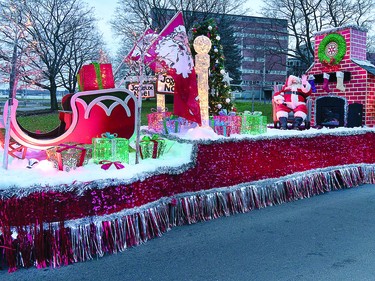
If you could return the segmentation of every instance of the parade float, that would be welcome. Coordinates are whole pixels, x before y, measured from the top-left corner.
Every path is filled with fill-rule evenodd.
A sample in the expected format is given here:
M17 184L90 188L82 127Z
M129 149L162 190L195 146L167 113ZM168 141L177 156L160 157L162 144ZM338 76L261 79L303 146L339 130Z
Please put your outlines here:
M16 157L10 157L8 169L1 171L0 190L0 258L10 272L22 267L55 267L88 260L108 254L119 252L161 235L175 226L209 220L308 197L339 189L355 187L367 183L375 183L375 133L373 125L374 92L368 87L363 121L359 127L350 128L346 126L312 128L308 130L281 130L267 126L261 113L247 112L237 114L217 108L217 115L210 118L208 114L207 52L210 39L197 36L195 45L198 55L195 68L189 59L182 62L188 69L165 63L175 83L175 109L173 114L167 111L159 98L157 111L150 113L148 126L139 127L140 94L137 98L130 90L114 88L83 91L73 94L69 99L68 106L60 116L61 124L54 136L42 137L25 131L15 120L16 102L11 111L10 137L15 149L9 149ZM152 42L156 48L149 53L156 53L168 39L177 46L176 50L189 52L181 15L179 13ZM147 59L141 54L137 56L135 51L129 58L143 61ZM196 77L198 73L198 83L189 81L188 94L183 83ZM335 67L345 73L345 65L338 63ZM344 58L352 55L347 46ZM317 75L312 67L311 71L318 83ZM223 71L224 84L229 77ZM373 74L367 73L368 80L374 78ZM324 94L318 86L316 94ZM201 103L196 105L198 95ZM352 70L352 79L357 74Z

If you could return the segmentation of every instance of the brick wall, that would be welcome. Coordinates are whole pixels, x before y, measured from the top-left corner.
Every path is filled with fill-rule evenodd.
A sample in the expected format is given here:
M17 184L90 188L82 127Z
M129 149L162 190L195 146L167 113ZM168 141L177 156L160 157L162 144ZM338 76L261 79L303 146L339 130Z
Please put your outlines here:
M367 86L368 84L368 93L373 93L367 95L365 108L366 108L365 120L365 124L369 126L374 127L375 125L375 82L375 76L371 74L369 74L368 79Z
M350 45L350 52L351 58L356 59L362 60L366 60L366 32L354 29L348 29L343 31L344 34L349 32L350 30L351 35L350 37L351 41L349 41Z
M323 83L316 83L317 93L313 93L312 96L313 101L312 124L315 124L315 99L322 96L339 96L347 99L348 104L357 103L363 104L364 108L362 124L372 127L375 126L375 76L369 73L364 69L353 62L351 59L366 60L366 32L363 31L354 27L350 27L348 28L339 28L335 30L330 30L330 33L339 33L344 37L347 43L347 50L345 56L336 69L323 65L318 58L318 48L321 41L328 33L324 33L316 35L315 40L315 59L313 67L308 72L308 74L316 75L323 74L324 72L334 76L336 71L350 72L351 76L350 81L344 81L345 92L336 89L337 82L330 82L329 85L330 92L328 93L322 90Z

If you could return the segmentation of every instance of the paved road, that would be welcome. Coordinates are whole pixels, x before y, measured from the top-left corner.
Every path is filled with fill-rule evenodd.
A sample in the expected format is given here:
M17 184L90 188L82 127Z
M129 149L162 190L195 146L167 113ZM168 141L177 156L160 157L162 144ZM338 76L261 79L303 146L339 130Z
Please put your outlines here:
M247 213L206 222L174 228L160 238L154 239L138 247L132 248L122 253L103 257L98 260L80 263L58 269L48 269L40 270L34 269L20 270L10 275L4 271L0 272L0 279L9 281L34 280L72 281L77 280L172 280L244 280L277 281L334 280L345 281L350 280L371 281L375 280L375 185L366 185L358 188L333 192L311 198L254 211Z

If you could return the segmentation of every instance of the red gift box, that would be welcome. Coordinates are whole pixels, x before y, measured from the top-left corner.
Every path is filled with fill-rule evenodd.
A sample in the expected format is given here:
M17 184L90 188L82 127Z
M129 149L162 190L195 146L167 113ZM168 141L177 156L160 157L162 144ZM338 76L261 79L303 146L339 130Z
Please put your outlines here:
M48 158L48 160L52 161L59 170L64 170L68 171L76 168L74 167L79 167L87 163L89 158L91 158L91 149L86 149L90 146L76 143L62 143L55 147L50 148L46 151Z
M82 66L78 73L77 78L79 89L79 91L84 91L113 88L115 87L114 78L112 70L112 64L108 64L90 63L92 64Z
M160 133L163 131L163 119L167 117L171 117L172 113L173 112L164 111L166 112L158 111L157 112L153 112L147 115L148 121L148 127L149 129L154 131ZM155 111L153 108L152 111Z

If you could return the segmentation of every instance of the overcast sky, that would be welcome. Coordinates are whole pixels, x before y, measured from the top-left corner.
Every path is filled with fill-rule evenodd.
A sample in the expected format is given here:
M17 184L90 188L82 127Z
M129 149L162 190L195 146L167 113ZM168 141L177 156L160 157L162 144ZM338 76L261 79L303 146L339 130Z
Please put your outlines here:
M118 43L114 41L114 37L112 34L110 25L109 21L114 13L115 8L117 4L117 0L92 0L88 3L95 8L96 16L99 21L99 27L104 36L104 38L107 43L109 48L114 56ZM248 0L248 4L247 7L251 8L253 12L252 11L251 15L256 15L260 7L263 2L262 0Z

